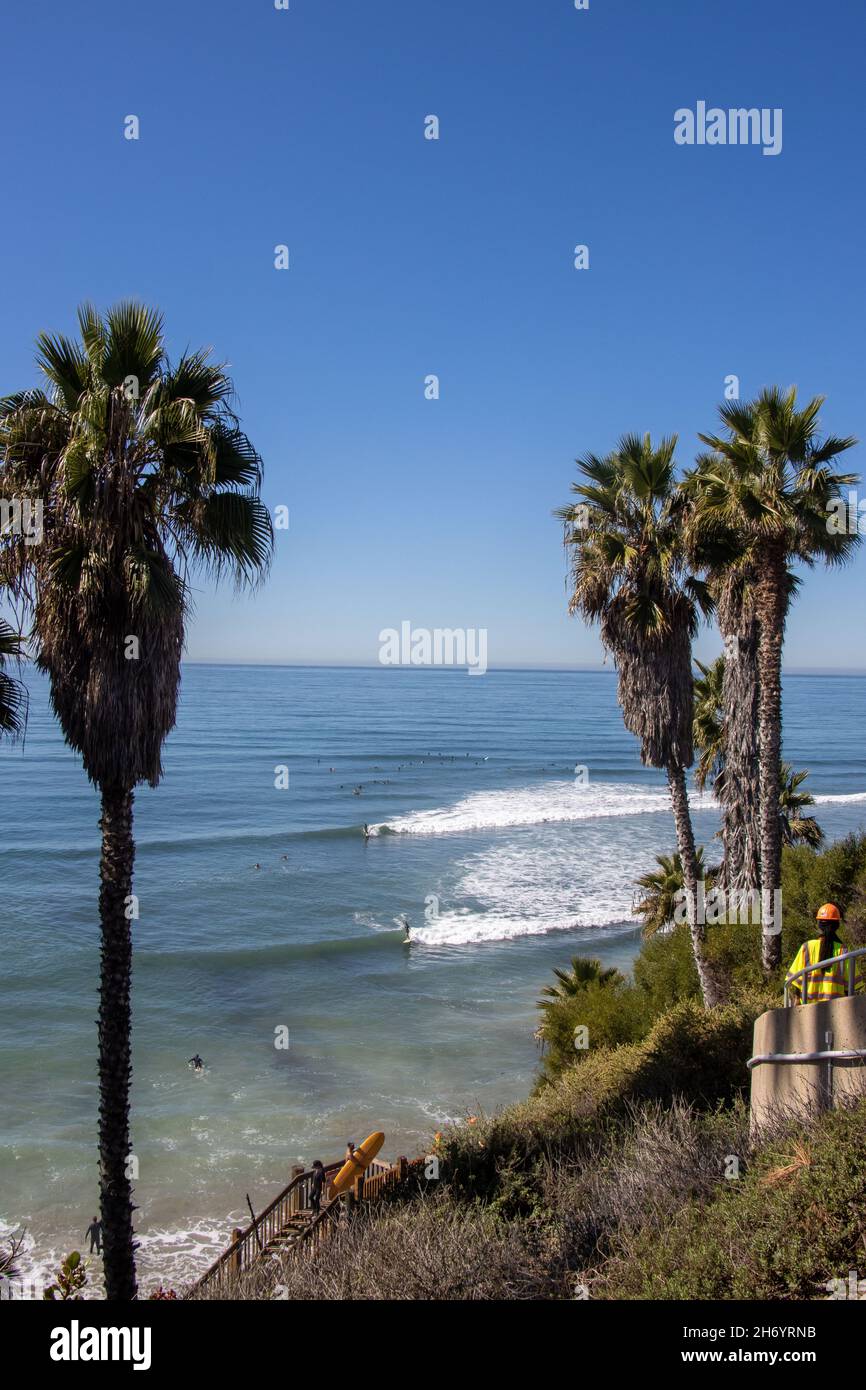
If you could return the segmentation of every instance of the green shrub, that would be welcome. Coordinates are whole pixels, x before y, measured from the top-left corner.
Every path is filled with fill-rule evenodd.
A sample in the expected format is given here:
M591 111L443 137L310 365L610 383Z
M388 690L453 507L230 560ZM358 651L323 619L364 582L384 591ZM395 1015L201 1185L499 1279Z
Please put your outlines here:
M634 983L643 994L653 1019L673 1005L687 999L699 999L700 987L687 926L681 925L666 933L659 933L644 941L633 967Z
M754 1021L771 1003L766 993L750 990L725 1007L707 1012L695 1001L684 1001L659 1018L643 1041L590 1051L582 1062L563 1071L528 1100L470 1124L445 1130L442 1141L443 1175L453 1190L471 1198L495 1199L503 1172L530 1171L541 1162L578 1154L588 1144L597 1143L637 1102L683 1098L703 1110L742 1096L748 1086L747 1061L750 1055Z
M653 1016L647 995L621 978L611 983L589 982L573 995L545 1002L543 1034L545 1050L543 1057L539 1085L545 1084L576 1063L585 1060L591 1050L637 1041L644 1037L652 1022ZM575 1029L585 1027L588 1044L587 1050L577 1050L575 1044Z
M866 1218L866 1102L853 1107L828 1112L804 1132L763 1145L747 1170L736 1180L722 1182L710 1200L690 1201L660 1229L647 1230L628 1246L627 1255L612 1255L593 1284L593 1296L614 1299L826 1299L828 1280L847 1277L850 1269L863 1266L863 1231Z

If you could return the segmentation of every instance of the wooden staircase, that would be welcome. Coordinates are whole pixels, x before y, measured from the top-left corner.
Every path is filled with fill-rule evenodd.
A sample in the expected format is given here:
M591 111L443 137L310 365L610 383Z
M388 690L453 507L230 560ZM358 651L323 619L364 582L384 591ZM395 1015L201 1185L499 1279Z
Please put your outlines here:
M375 1159L348 1192L334 1197L329 1196L330 1182L343 1165L343 1159L326 1165L322 1204L318 1214L314 1214L310 1200L313 1171L295 1167L290 1183L246 1228L233 1230L231 1244L189 1291L193 1293L236 1277L261 1259L280 1259L304 1249L315 1249L332 1230L335 1222L351 1214L360 1202L376 1201L389 1189L420 1173L425 1160L419 1157L411 1162L401 1156L394 1165Z

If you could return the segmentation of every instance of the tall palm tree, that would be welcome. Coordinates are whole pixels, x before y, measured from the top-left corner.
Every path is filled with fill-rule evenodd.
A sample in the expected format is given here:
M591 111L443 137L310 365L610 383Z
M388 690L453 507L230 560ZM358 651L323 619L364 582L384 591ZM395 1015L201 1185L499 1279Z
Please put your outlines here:
M7 621L0 619L0 735L6 735L14 738L23 732L27 708L26 692L21 682L10 675L7 668L11 662L20 663L24 655L21 637Z
M843 490L858 481L856 475L832 472L831 463L856 442L853 438L819 437L819 414L824 398L816 397L798 409L796 388L784 392L775 387L765 389L752 403L726 402L718 410L727 435L701 435L713 455L701 462L691 488L698 530L705 536L736 539L740 566L748 571L757 633L758 717L758 777L760 808L760 874L762 894L762 963L768 973L780 964L780 938L772 908L774 891L780 888L782 835L779 805L781 754L781 664L785 622L795 582L790 569L791 564L842 563L860 538L832 528L830 518L844 498Z
M123 302L102 315L89 305L79 309L80 340L41 334L36 359L47 388L20 393L0 403L1 480L17 497L40 497L44 507L43 542L29 546L12 538L4 547L1 566L32 619L37 664L49 676L51 702L68 744L81 755L86 773L101 794L99 1056L99 1169L106 1291L111 1300L136 1296L131 1187L128 1173L131 1060L131 943L134 788L161 780L161 746L175 722L191 570L233 577L238 585L254 584L267 570L272 546L271 519L260 499L261 461L230 408L232 384L208 351L185 352L173 366L166 355L161 314L138 304Z
M675 435L654 447L649 436L627 435L613 453L602 459L591 454L577 463L583 478L571 486L579 501L556 512L566 525L565 538L572 560L570 611L599 624L602 643L614 656L618 673L618 696L626 727L640 739L642 762L666 770L686 887L692 945L705 1004L712 1006L720 1001L720 988L705 953L705 928L697 919L698 863L687 795L686 770L693 762L691 644L702 614L708 616L712 605L706 586L691 574L684 555L682 522L683 496L675 483Z

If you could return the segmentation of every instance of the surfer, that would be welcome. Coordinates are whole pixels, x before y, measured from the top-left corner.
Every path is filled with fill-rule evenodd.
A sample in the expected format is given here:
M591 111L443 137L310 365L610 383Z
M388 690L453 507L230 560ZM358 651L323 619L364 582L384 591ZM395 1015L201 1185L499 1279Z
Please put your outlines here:
M102 1223L98 1217L95 1215L85 1234L85 1239L89 1239L90 1243L90 1253L101 1254Z
M188 1065L192 1066L195 1072L199 1073L203 1071L204 1065L203 1059L196 1053L188 1062Z
M370 829L368 824L364 822L363 831L365 842L369 841L370 835Z
M404 930L404 942L409 943L411 939L410 930L410 925L408 917L405 913L394 919L394 921Z

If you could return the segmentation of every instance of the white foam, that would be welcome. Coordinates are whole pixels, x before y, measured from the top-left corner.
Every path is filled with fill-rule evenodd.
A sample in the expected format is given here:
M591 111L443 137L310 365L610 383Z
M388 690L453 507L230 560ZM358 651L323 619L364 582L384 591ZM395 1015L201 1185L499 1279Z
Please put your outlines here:
M581 925L600 925L594 913L583 924L573 916L557 918L540 918L506 917L492 912L476 913L468 911L441 915L424 927L410 929L410 940L428 946L476 944L544 934L557 930L569 930Z
M859 793L839 794L814 794L814 800L816 804L834 804L857 803L866 801L866 792Z
M450 806L411 812L404 816L372 827L373 834L386 829L394 833L423 835L450 834L474 830L552 823L565 823L666 812L670 812L670 798L666 789L652 789L628 783L579 783L572 781L554 781L512 789L474 793ZM713 798L693 794L690 799L694 810L715 809Z
M429 946L474 944L543 935L554 932L608 927L632 922L633 876L654 866L654 856L671 836L667 826L656 835L647 823L639 830L634 822L626 838L610 836L607 826L588 827L585 835L564 838L558 827L537 827L530 832L498 839L454 863L454 883L441 886L439 914L412 927L410 940Z

